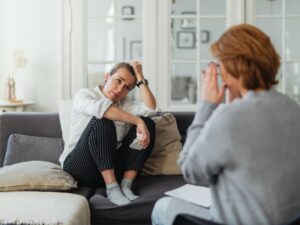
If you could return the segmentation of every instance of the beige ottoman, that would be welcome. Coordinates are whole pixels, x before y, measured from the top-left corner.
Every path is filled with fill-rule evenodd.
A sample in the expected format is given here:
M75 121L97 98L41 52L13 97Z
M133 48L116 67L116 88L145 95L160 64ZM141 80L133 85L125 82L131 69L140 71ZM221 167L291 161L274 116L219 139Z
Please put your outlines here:
M22 192L0 192L0 224L7 224L11 223L15 224L46 225L90 225L90 215L89 206L87 200L82 196L74 194L57 192L38 192L24 191Z

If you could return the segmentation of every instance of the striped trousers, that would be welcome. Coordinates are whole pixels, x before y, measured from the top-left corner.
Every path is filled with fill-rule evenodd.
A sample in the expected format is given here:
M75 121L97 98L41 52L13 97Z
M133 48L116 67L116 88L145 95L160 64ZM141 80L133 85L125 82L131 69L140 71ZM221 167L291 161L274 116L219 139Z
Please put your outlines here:
M74 149L67 157L64 162L63 169L70 174L82 185L94 187L104 186L105 184L100 172L109 169L114 169L117 180L120 181L125 171L132 170L140 171L147 158L150 156L155 142L155 123L150 118L142 117L150 133L150 143L146 149L140 150L131 149L129 146L136 137L136 126L132 126L123 140L120 148L117 148L117 140L116 129L113 121L104 118L100 119L93 117L85 129Z

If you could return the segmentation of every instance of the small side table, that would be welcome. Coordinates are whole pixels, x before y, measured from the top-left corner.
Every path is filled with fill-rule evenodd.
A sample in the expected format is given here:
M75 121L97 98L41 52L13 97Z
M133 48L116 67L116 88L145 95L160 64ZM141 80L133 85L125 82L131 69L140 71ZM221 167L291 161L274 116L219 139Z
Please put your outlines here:
M12 102L4 100L0 100L0 113L7 112L16 112L29 111L31 106L36 102L28 100L27 100L20 102Z

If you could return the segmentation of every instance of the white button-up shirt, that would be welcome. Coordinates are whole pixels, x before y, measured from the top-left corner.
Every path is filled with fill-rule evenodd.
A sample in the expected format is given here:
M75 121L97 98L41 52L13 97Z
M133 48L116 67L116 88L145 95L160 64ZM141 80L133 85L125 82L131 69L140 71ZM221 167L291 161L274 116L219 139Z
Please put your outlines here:
M110 100L102 93L101 89L98 86L93 89L91 88L83 89L76 93L73 102L71 117L71 121L70 132L69 140L66 141L63 153L61 155L59 160L62 166L65 159L71 151L72 152L80 138L81 135L91 119L94 115L96 118L101 119L108 108L114 103ZM129 97L126 97L114 105L131 114L139 116L151 116L155 115L158 110L158 107L154 110L149 108L143 103L136 104L131 101ZM120 121L114 121L116 129L117 137L117 141L120 143L126 135L131 125ZM118 147L121 146L118 143Z

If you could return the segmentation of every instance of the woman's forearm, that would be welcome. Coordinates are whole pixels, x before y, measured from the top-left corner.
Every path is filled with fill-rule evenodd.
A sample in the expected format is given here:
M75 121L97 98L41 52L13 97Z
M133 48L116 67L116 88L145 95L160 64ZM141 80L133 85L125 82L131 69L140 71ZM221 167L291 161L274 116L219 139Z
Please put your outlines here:
M144 83L139 85L140 93L142 102L148 107L152 109L156 109L156 100L149 87L147 83ZM132 62L131 64L134 69L136 74L137 82L145 80L144 77L142 69L142 65L138 62Z
M149 85L140 85L139 90L140 88L141 99L147 106L148 107L152 109L155 109L156 107L156 100L149 87L147 86Z
M119 108L115 106L110 106L106 111L103 116L105 118L115 121L120 121L136 125L141 122L141 118L140 118L136 116L126 112Z

